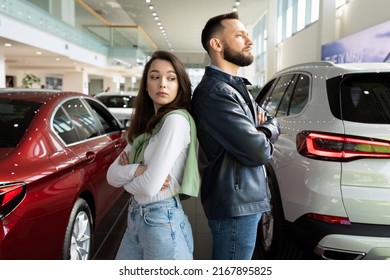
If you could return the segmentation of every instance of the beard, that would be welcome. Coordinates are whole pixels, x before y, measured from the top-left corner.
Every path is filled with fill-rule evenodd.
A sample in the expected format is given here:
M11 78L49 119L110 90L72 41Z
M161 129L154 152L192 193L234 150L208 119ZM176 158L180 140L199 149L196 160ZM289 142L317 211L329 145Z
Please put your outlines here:
M224 59L229 62L239 66L242 67L248 66L253 63L254 58L252 54L246 55L242 52L240 52L232 50L228 44L224 43L225 48L224 49Z

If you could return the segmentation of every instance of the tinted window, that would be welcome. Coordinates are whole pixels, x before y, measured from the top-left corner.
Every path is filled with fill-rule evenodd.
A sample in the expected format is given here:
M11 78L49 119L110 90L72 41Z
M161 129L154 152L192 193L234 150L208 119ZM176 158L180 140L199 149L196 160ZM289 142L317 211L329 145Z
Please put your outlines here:
M91 107L93 113L97 119L99 119L103 127L104 131L104 133L108 133L121 130L120 126L110 112L100 104L90 99L86 99L86 100Z
M62 107L56 112L56 113L53 120L53 128L54 130L61 139L67 144L69 144L74 143L79 141L79 138L76 129L71 120L65 112Z
M65 102L62 106L63 109L67 114L76 130L78 136L80 140L88 139L93 137L99 135L98 127L95 120L91 115L80 99L72 99Z
M298 79L296 83L295 89L292 96L290 104L289 115L292 115L300 113L308 102L309 97L310 79L308 75L305 75L301 74Z
M262 105L262 107L266 109L271 115L276 116L280 105L285 93L290 89L290 91L292 90L294 83L294 76L292 73L291 75L287 75L280 77L272 91L271 95L268 97ZM280 115L284 115L286 113L281 111ZM285 107L284 110L286 109Z
M40 108L40 103L26 101L5 99L0 99L0 148L15 147L19 143L21 139L33 118L36 112Z
M345 120L356 122L386 124L390 123L390 74L380 74L377 73L373 74L356 74L347 76L346 78L342 80L340 88L341 98L341 117Z
M97 96L98 99L108 107L115 108L132 108L133 106L133 102L135 98L135 96L117 95L111 95L109 96Z

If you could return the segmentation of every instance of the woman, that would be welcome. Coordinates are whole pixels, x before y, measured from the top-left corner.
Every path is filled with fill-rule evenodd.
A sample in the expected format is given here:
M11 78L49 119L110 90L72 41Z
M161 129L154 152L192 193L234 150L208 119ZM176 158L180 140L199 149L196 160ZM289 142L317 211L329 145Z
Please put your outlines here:
M128 144L123 153L113 163L107 172L107 180L113 187L123 187L132 195L129 207L127 228L119 248L116 259L193 259L193 241L192 230L187 217L182 209L179 194L190 196L197 196L199 188L199 176L195 151L196 137L196 131L193 120L188 112L191 99L191 83L184 66L178 58L169 52L161 51L156 51L146 65L142 77L140 89L135 101L135 112L127 134Z

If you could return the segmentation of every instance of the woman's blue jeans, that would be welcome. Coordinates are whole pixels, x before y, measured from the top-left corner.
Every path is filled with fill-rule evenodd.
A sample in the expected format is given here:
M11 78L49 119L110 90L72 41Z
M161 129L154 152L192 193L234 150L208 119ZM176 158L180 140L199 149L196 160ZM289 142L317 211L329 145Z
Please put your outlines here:
M192 229L187 217L182 208L179 198L175 197L165 200L143 205L138 204L134 199L131 199L128 212L128 224L117 253L116 259L121 260L161 260L165 259L178 260L189 260L193 259L193 240Z
M208 222L212 235L212 260L250 260L253 254L256 242L257 230L261 215L261 214L250 215L237 217L209 220Z

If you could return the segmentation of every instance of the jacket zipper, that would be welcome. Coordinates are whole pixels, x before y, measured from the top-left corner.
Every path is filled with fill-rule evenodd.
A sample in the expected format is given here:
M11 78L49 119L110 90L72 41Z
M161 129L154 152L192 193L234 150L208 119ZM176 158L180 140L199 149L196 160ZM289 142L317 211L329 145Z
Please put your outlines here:
M235 179L234 184L234 188L236 191L239 190L239 179L237 173L238 173L237 170L237 162L234 162L234 174L235 178L233 179Z

